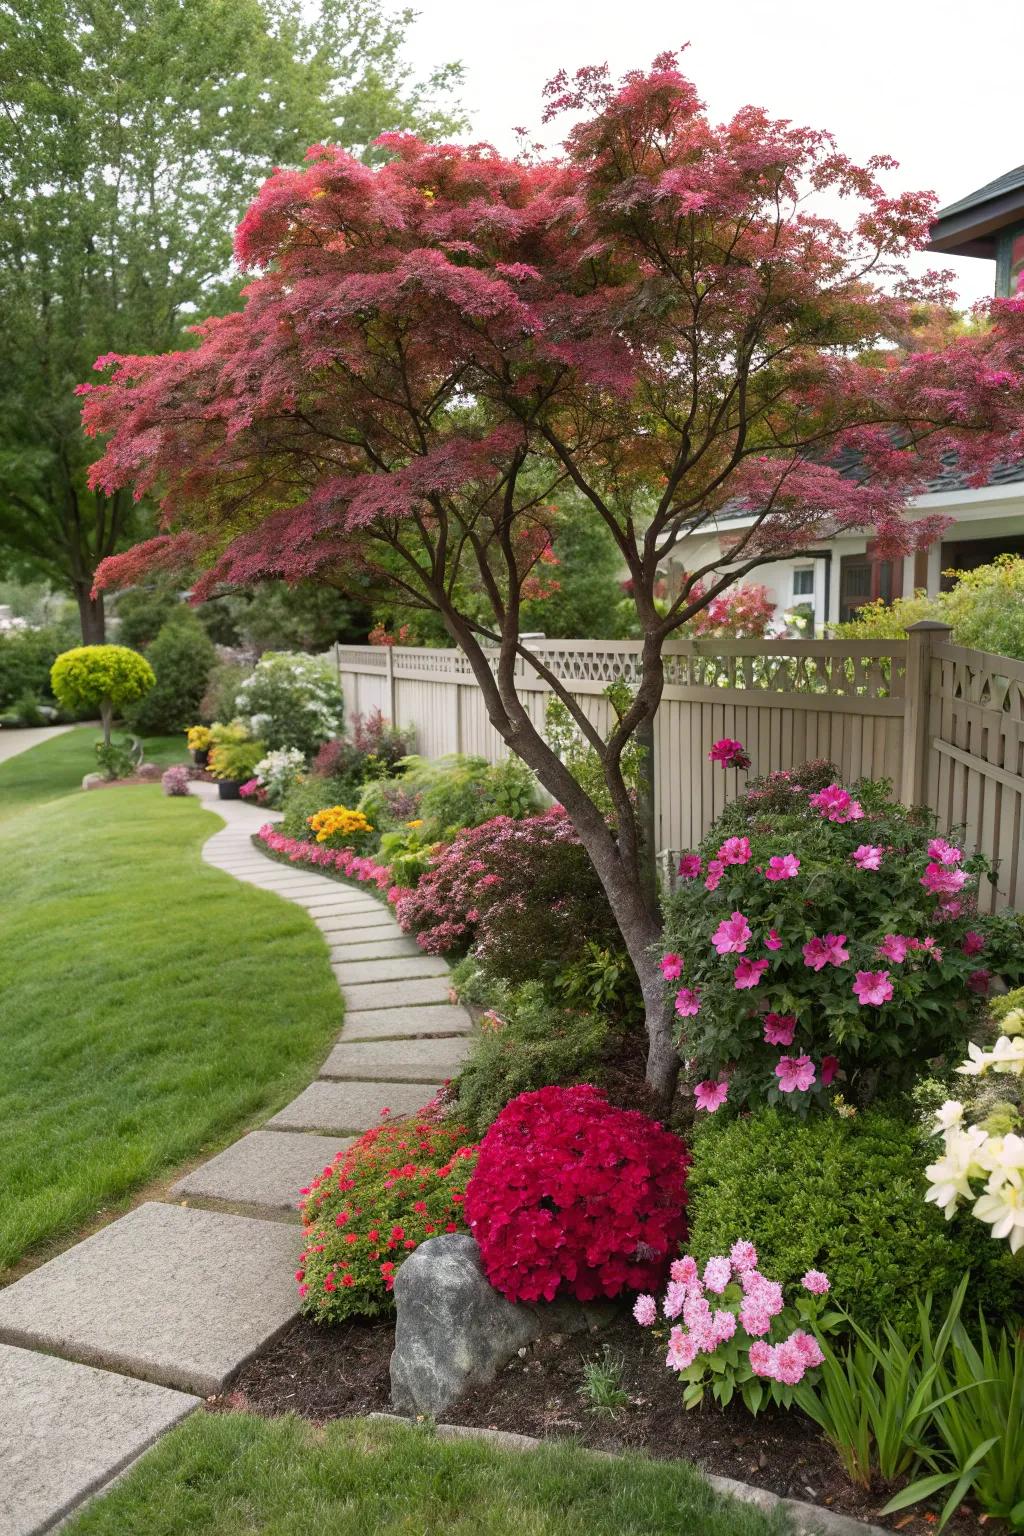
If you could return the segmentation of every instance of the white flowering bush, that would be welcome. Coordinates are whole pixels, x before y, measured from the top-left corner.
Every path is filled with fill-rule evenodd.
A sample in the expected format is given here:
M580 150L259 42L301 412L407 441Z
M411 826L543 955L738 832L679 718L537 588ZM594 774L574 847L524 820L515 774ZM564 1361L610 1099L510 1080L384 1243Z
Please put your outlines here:
M305 756L298 748L290 747L269 752L255 765L254 776L260 787L265 791L266 802L273 807L279 806L283 801L285 794L305 777L307 765Z
M989 1050L970 1043L968 1059L956 1070L966 1077L982 1077L992 1074L1005 1078L1015 1098L996 1103L982 1124L967 1125L963 1103L948 1099L935 1114L935 1130L943 1139L943 1154L925 1170L930 1187L925 1198L942 1210L949 1221L963 1202L972 1202L972 1215L990 1226L993 1240L1007 1240L1012 1254L1024 1247L1024 1138L1020 1111L1021 1081L1024 1077L1024 1007L1014 1007L1001 1017L1002 1033Z
M241 685L236 696L236 711L247 720L253 735L264 741L271 751L294 747L305 757L311 757L325 741L342 733L344 720L343 700L335 669L330 660L301 653L267 652L250 675Z

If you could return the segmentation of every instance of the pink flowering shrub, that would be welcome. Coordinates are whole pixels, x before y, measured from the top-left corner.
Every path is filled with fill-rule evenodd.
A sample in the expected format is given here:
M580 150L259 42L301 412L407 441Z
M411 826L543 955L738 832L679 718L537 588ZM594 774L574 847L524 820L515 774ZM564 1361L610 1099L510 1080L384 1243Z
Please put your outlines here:
M684 1385L683 1400L687 1409L701 1405L707 1388L723 1408L738 1394L754 1415L768 1401L787 1408L792 1403L794 1389L820 1366L824 1357L815 1334L831 1331L840 1315L824 1310L830 1286L827 1275L815 1269L807 1270L788 1305L782 1285L761 1273L756 1249L749 1241L737 1240L727 1255L713 1255L701 1269L690 1254L672 1263L668 1285L660 1307L652 1294L639 1295L633 1309L635 1320L661 1337L668 1330L666 1368L675 1371Z
M183 764L175 764L168 768L161 776L161 783L164 793L169 796L184 796L189 794L189 771L187 766Z
M609 1104L603 1092L587 1084L525 1093L507 1104L482 1139L477 1166L466 1191L465 1218L480 1247L483 1268L492 1285L511 1301L534 1302L566 1293L584 1301L659 1286L685 1232L687 1150L681 1140L638 1111L619 1109Z
M261 826L255 837L269 853L294 864L330 874L335 873L346 879L376 887L393 907L407 893L393 883L390 869L376 862L372 857L360 856L350 848L332 848L325 845L290 837L279 831L273 823Z
M670 963L665 973L696 1083L696 1108L707 1113L768 1102L799 1110L825 1106L837 1088L853 1104L908 1085L916 1068L935 1058L959 1054L981 1011L992 974L1016 980L1024 966L1021 932L1011 919L978 914L978 886L991 867L954 841L937 837L929 815L893 804L885 785L865 782L848 789L813 763L803 784L800 769L757 782L725 811L699 850L683 854L677 889L667 901L664 948Z

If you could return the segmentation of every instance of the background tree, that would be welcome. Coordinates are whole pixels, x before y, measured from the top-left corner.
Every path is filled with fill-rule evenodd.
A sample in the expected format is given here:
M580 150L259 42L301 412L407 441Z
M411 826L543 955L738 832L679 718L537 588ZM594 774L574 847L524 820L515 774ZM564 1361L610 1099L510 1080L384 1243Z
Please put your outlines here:
M888 195L877 179L887 160L857 167L826 136L746 109L716 128L669 54L613 89L599 70L554 85L552 107L583 111L560 160L505 160L483 147L428 146L410 137L388 137L392 160L374 170L335 150L269 179L238 230L237 259L254 273L243 311L205 326L200 347L180 356L114 360L108 383L85 389L87 430L111 435L93 482L108 494L128 484L162 494L167 533L104 565L100 582L132 582L140 571L193 561L207 566L196 595L271 578L374 578L439 617L467 656L496 730L566 808L605 888L645 996L650 1087L667 1098L678 1071L673 1015L658 962L660 915L645 876L641 826L622 769L624 752L651 723L665 684L664 644L734 580L844 529L873 527L880 549L900 554L937 535L941 522L904 520L905 504L952 451L970 477L1024 446L1024 300L993 301L988 331L905 357L889 344L903 332L909 302L942 299L939 279L910 280L904 258L926 238L934 200L925 194ZM572 486L615 540L627 575L641 643L637 683L605 739L560 679L520 639L523 605L551 547L551 508L563 484ZM524 667L544 678L600 761L610 819L546 742L517 686ZM720 559L687 559L688 540L705 536L727 504L754 513ZM659 568L671 551L687 574L665 606ZM855 478L835 466L854 453L861 467Z
M230 270L231 230L262 177L276 164L298 161L309 144L325 138L373 158L372 141L384 129L447 131L459 120L448 105L459 71L448 65L421 81L412 77L400 54L411 11L388 12L373 0L187 0L17 0L0 13L0 357L0 559L13 574L38 575L77 598L85 641L104 638L103 600L91 594L96 565L139 531L130 493L87 486L88 453L71 393L100 350L154 351L183 345L186 323L236 303L238 288Z

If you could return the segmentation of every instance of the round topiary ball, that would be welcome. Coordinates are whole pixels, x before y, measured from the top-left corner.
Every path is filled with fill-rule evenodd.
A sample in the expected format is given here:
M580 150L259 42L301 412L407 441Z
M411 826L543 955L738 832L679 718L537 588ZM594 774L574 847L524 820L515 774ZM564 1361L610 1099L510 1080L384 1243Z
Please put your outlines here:
M72 713L90 710L100 714L108 737L111 718L142 697L153 687L156 680L153 669L143 656L127 647L116 645L90 645L73 648L56 657L50 672L51 688L60 706Z
M582 1301L617 1295L624 1290L656 1290L685 1235L686 1173L689 1160L684 1142L641 1113L610 1106L604 1093L588 1084L526 1092L507 1104L483 1138L476 1169L466 1191L465 1214L490 1283L511 1301L535 1302L564 1292Z

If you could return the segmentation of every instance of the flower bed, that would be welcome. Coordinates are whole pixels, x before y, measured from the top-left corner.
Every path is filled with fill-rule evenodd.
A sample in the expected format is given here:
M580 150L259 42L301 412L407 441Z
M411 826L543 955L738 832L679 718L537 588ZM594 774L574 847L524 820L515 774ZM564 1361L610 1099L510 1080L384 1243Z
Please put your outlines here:
M405 893L392 883L390 870L369 856L358 855L351 848L334 848L289 837L277 831L273 823L262 825L255 835L256 841L269 853L290 863L311 868L328 875L332 874L366 885L383 894L393 907Z

